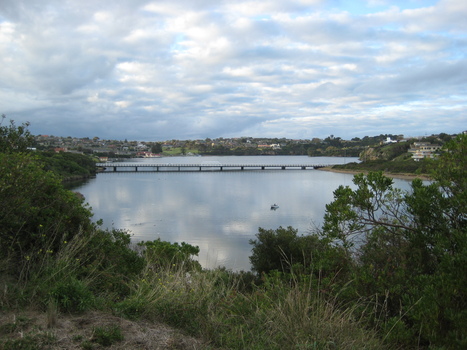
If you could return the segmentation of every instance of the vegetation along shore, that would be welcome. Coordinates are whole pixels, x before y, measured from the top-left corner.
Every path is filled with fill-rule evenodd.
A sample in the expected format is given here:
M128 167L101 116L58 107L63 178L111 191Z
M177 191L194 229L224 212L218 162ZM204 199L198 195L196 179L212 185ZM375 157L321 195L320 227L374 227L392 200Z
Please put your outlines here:
M181 242L150 241L132 245L131 233L117 229L105 230L92 219L92 209L85 204L83 198L65 189L62 182L64 175L78 171L72 163L88 164L87 155L78 155L76 159L62 158L60 162L29 150L33 145L26 125L16 126L13 122L8 126L0 125L0 311L0 350L21 349L409 349L467 349L467 135L460 135L444 143L437 158L408 163L407 144L371 146L362 154L365 165L354 164L336 171L365 171L354 176L354 189L342 185L334 191L334 200L327 205L323 225L304 236L292 227L260 228L251 243L251 271L233 272L220 267L212 270L202 269L196 259L200 248ZM382 172L429 174L430 183L415 178L408 193L393 187L392 180ZM375 158L390 154L395 148L400 154L384 161Z

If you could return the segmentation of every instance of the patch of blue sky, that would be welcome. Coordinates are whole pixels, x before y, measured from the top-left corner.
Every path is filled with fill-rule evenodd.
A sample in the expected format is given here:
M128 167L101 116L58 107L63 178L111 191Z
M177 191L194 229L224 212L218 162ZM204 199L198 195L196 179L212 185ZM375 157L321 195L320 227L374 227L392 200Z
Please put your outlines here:
M185 41L185 35L182 33L180 33L175 36L174 42L171 46L171 51L183 51L187 48L185 46L181 44L181 43Z
M271 20L271 15L267 14L260 14L262 15L257 15L251 18L254 20L257 21L264 21Z
M403 10L420 8L424 8L433 6L440 1L438 0L371 0L340 0L337 4L338 9L341 11L346 11L354 15L363 15L381 12L383 12L391 8L398 7L401 11Z

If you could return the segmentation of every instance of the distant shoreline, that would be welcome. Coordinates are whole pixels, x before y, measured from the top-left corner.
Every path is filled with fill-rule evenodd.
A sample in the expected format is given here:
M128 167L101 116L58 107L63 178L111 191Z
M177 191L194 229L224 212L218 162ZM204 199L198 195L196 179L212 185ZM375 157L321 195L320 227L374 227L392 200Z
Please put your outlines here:
M385 176L393 178L401 179L406 180L413 180L417 178L419 178L423 180L431 180L431 179L428 175L424 175L405 173L395 173L383 172ZM362 170L340 169L334 169L331 167L323 167L323 168L316 169L319 170L339 173L354 174L358 174L362 173L366 174L371 171L366 170Z

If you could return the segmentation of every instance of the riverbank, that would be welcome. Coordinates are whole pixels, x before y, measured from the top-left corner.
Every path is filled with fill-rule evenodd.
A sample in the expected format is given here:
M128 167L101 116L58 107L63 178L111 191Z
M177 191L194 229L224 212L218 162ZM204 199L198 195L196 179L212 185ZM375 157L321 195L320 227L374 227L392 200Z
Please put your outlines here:
M428 181L432 179L426 174L421 174L423 175L418 174L404 173L397 173L383 172L385 176L393 178L401 179L406 180L413 180L417 178ZM317 170L349 174L358 174L362 173L366 174L370 172L366 170L360 170L340 169L336 169L332 167L324 167L317 169Z

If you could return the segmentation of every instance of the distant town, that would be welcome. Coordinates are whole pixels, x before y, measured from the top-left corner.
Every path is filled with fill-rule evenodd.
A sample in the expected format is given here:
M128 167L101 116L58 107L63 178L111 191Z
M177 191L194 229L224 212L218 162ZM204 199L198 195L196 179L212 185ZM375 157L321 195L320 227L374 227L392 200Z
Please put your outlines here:
M36 135L34 149L61 152L70 152L94 155L102 160L124 158L141 157L145 158L180 155L190 156L203 155L297 155L320 156L339 156L358 157L366 148L389 143L405 143L404 147L414 152L414 158L422 158L434 153L446 142L456 135L441 133L440 134L420 137L406 138L402 135L383 134L376 136L366 136L362 138L355 137L350 140L344 140L333 135L323 139L317 138L307 139L265 138L242 137L236 138L221 138L198 140L171 140L160 142L152 142L120 140L105 140L98 137L86 138L65 137L46 135Z

